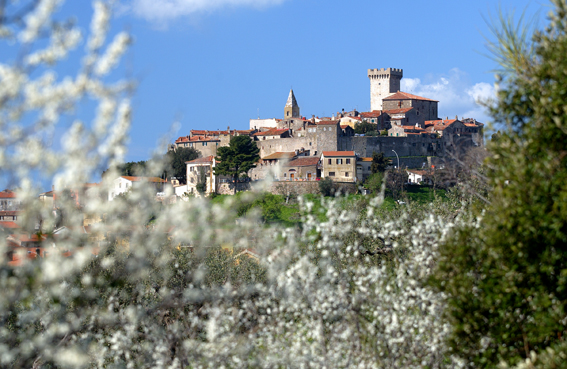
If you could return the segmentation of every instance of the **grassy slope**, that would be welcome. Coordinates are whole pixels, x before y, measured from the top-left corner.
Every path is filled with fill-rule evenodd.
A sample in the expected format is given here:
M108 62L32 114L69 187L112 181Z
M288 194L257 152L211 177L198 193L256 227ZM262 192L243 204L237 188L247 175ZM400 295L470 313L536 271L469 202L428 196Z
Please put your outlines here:
M220 195L210 200L214 203L229 206L231 210L236 211L239 215L243 215L255 208L261 212L263 220L267 223L277 223L290 228L300 223L299 206L296 200L292 199L286 204L284 195L259 194L255 196L248 192L242 192L235 196L227 195ZM445 190L436 189L435 191L431 188L423 186L408 186L407 190L404 194L404 200L415 203L426 204L434 201L435 197L445 198ZM363 202L369 199L371 195L349 195L341 198L342 204L345 208L357 202ZM314 203L314 212L320 214L321 221L325 220L324 214L317 211L321 208L321 197L317 195L306 195L305 198ZM383 206L385 210L392 210L399 206L393 198L386 196Z

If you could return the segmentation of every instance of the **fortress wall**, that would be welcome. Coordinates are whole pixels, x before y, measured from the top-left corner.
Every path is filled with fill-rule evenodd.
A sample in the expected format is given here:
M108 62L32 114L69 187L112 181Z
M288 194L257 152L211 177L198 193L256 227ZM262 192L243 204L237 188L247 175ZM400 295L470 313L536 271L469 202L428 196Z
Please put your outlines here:
M278 152L291 152L303 148L306 150L311 150L311 154L316 149L317 145L315 139L310 137L295 137L293 138L283 138L267 140L255 141L257 145L260 150L260 156L264 157L273 153Z
M353 137L341 137L340 150L352 150L363 157L371 157L373 152L383 152L388 157L396 157L395 153L391 150L395 150L400 157L405 156L433 156L441 154L441 150L435 147L439 146L439 139L424 138L417 136L399 137L379 136L373 137L359 136Z

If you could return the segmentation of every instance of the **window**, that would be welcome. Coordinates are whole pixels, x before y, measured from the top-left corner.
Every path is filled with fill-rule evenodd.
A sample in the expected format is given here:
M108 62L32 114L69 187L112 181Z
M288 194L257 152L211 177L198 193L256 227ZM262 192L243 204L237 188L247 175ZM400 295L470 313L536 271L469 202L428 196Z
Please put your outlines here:
M328 159L328 164L331 165L332 163L332 159Z
M335 172L329 172L329 176L332 177L336 176L335 175Z
M345 172L345 177L349 177L349 172Z
M351 164L351 159L347 158L346 160L346 164Z
M337 165L342 164L342 159L336 159L336 163Z
M203 142L203 146L207 146L207 142Z
M190 143L189 146L192 147L193 147L193 143Z

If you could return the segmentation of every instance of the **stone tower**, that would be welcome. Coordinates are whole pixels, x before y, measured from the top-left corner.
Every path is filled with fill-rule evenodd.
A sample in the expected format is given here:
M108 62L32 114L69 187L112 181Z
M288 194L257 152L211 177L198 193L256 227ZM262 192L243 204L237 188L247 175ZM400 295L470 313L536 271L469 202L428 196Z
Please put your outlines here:
M368 69L368 77L370 80L371 110L382 110L382 99L387 97L400 90L400 82L403 77L403 69L387 68L383 68L381 69Z
M300 116L300 109L298 105L292 89L291 88L284 110L284 119L295 118L299 118Z

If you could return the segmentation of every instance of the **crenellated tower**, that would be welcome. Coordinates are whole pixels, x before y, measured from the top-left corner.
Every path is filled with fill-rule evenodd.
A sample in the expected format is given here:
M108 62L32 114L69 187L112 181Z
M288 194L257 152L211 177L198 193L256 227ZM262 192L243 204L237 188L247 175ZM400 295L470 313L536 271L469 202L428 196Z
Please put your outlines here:
M284 119L295 118L299 118L300 116L300 109L298 105L292 89L291 88L284 110Z
M370 81L371 107L371 111L376 110L382 110L382 100L396 92L400 91L400 82L403 77L403 70L394 68L382 68L380 69L368 69L368 77Z

